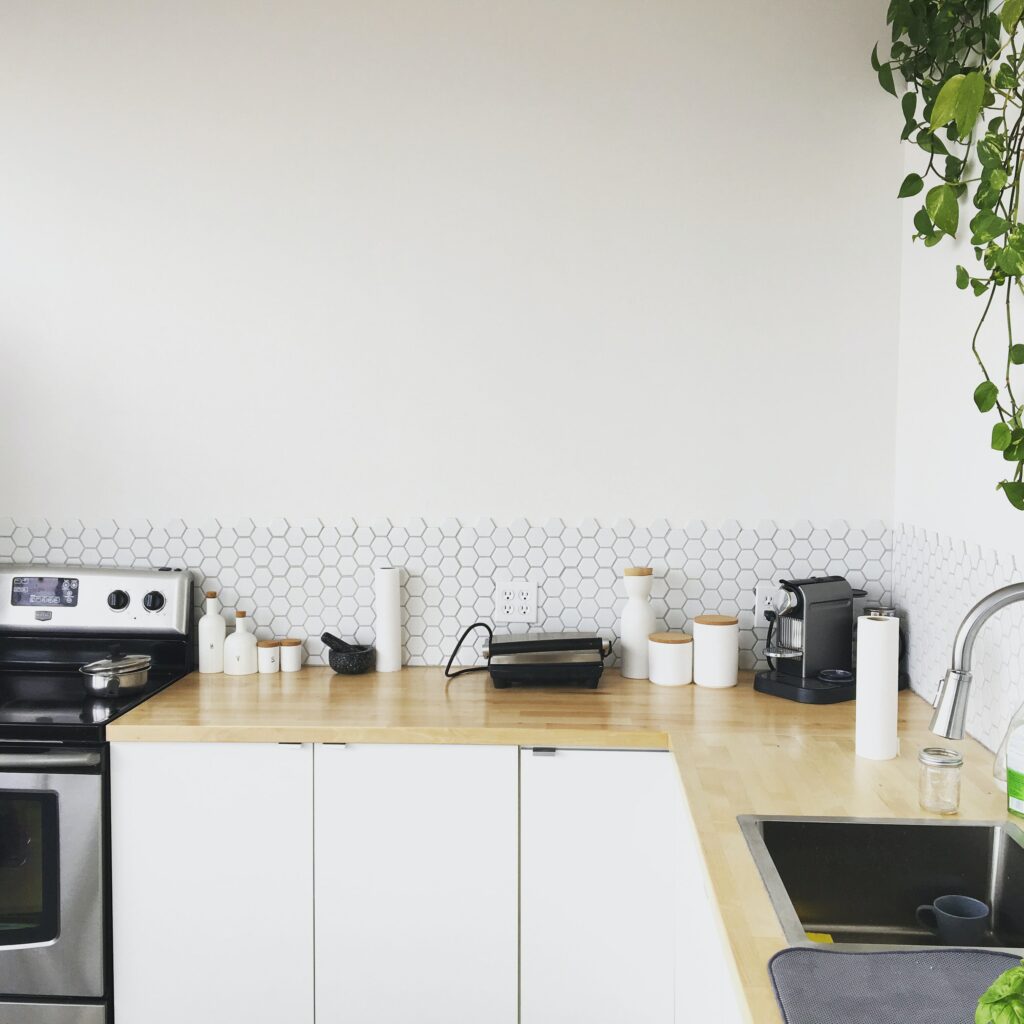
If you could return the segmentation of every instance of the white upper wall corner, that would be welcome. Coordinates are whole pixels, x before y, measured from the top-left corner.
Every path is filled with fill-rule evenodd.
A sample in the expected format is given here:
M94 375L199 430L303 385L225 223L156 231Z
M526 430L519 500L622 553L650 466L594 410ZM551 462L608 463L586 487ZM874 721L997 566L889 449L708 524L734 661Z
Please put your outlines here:
M21 0L0 13L0 130L5 140L0 239L0 434L1 513L19 515L522 514L891 519L893 499L900 240L898 115L871 75L866 55L885 29L883 0L622 4L613 0L380 0L280 0L252 6L225 0L130 5L110 0L77 5Z

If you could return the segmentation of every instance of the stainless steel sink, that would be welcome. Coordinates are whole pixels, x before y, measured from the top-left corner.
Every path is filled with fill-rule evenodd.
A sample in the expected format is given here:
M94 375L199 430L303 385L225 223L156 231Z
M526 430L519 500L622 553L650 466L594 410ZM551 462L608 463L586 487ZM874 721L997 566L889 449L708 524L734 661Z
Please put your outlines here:
M758 816L742 816L738 819L789 943L806 944L808 932L828 934L842 948L918 947L939 945L938 939L916 922L915 909L943 894L958 893L981 899L992 908L986 945L1016 951L1024 947L1024 833L1010 822L942 822L913 820Z

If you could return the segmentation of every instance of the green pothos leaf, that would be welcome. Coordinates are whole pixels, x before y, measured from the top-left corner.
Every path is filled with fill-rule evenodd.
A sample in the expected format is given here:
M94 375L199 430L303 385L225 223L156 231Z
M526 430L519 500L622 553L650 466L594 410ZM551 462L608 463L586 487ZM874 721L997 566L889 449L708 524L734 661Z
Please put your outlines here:
M999 14L999 19L1004 30L1007 34L1011 34L1024 13L1024 0L1005 0Z
M1019 78L1014 70L1009 64L1004 62L997 70L994 80L994 84L997 89L1008 91L1016 89L1019 83Z
M998 422L992 427L991 446L994 450L1002 452L1008 448L1012 439L1012 433L1010 428L1003 422Z
M984 245L1006 233L1010 226L1009 221L987 210L982 210L971 220L970 225L972 232L972 245Z
M989 133L978 142L977 149L978 158L983 166L987 168L996 167L1002 163L1004 142L1001 135Z
M995 406L998 395L998 389L994 383L990 381L984 381L975 389L974 396L975 403L980 412L984 413L989 411Z
M997 251L996 260L996 265L1008 275L1018 277L1024 274L1024 254L1012 246L1008 245Z
M948 235L955 236L957 231L959 218L959 206L955 189L951 185L943 184L929 190L926 196L925 208L936 227Z
M956 284L959 289L964 290L969 286L970 281L970 277L969 273L965 267L957 265L956 270Z
M884 64L878 71L878 77L879 83L884 90L895 97L897 95L895 87L892 69L888 64Z
M899 198L907 198L918 194L922 191L924 184L922 177L915 173L910 173L905 178L900 188L898 195Z
M970 136L983 106L986 88L986 83L984 75L976 71L966 75L958 93L954 114L955 121L959 137L962 141Z
M933 104L930 120L932 133L951 122L955 122L957 135L961 139L967 138L971 133L983 106L986 88L985 76L976 70L966 74L958 74L951 77L944 82Z
M954 120L959 95L966 78L965 74L955 74L944 82L933 104L930 119L930 125L932 132Z
M1024 344L1015 344L1011 346L1009 354L1011 362L1015 365L1020 365L1024 364Z
M948 155L948 150L945 145L937 135L932 131L928 131L922 130L917 134L916 141L920 148L929 154Z
M1018 996L1010 996L986 1004L979 1003L975 1018L976 1024L1024 1024L1024 999ZM1015 509L1024 510L1024 483L1004 480L997 485L997 490L1001 489Z

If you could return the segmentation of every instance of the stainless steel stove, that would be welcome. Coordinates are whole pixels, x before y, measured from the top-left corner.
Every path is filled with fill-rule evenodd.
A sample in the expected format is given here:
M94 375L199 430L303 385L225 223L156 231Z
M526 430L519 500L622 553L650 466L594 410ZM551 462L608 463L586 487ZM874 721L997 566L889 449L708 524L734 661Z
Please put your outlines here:
M192 670L194 654L190 573L178 570L125 570L25 565L0 567L0 1022L15 1024L108 1024L112 1019L112 967L111 960L107 724ZM119 654L148 654L153 662L144 689L112 698L87 696L79 669L83 664Z

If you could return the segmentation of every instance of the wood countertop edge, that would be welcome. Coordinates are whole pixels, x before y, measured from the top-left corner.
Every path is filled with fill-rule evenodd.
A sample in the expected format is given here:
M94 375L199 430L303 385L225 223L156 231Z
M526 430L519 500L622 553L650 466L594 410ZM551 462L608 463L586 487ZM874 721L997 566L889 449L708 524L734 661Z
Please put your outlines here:
M365 726L281 725L210 725L199 724L190 726L145 724L140 726L124 725L107 735L111 742L334 743L494 745L590 748L605 750L623 749L669 751L669 734L663 731L603 729L535 726L529 727L422 727L395 725Z
M928 704L908 691L900 696L901 755L891 762L869 762L853 756L854 704L822 706L798 705L753 692L747 672L736 689L664 688L622 679L614 670L598 691L564 693L491 690L484 676L439 690L443 677L438 669L405 669L399 675L349 678L341 688L328 669L308 668L294 678L189 676L109 726L106 733L112 742L497 744L608 749L670 750L697 835L705 884L712 900L745 1017L752 1024L781 1021L766 967L771 956L788 945L736 818L744 813L934 818L917 807L917 748L927 742ZM991 753L971 739L960 744L965 760L960 820L1003 818L1006 799L991 782Z

